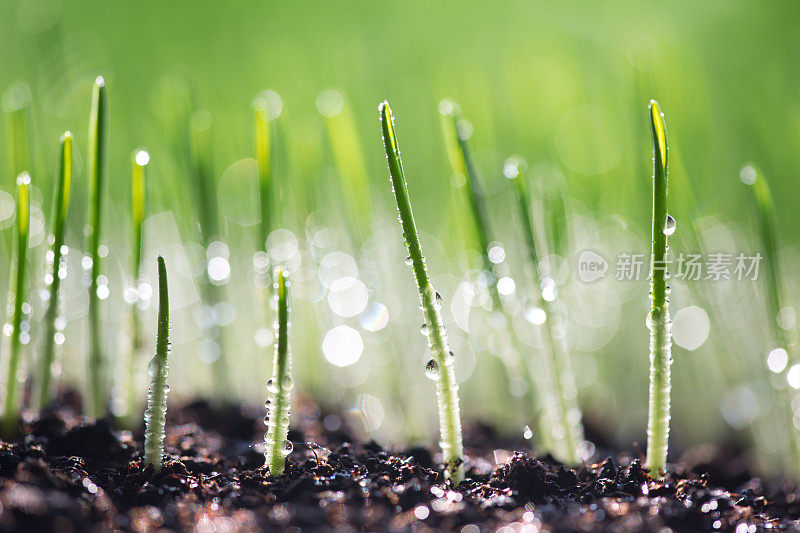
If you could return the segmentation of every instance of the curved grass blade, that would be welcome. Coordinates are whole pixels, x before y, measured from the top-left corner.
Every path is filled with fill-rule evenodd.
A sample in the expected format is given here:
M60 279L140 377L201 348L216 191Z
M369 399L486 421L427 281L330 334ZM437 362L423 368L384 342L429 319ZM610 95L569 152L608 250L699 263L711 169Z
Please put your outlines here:
M281 475L284 469L286 456L291 452L292 444L287 438L288 434L291 405L291 390L293 386L291 375L292 359L288 344L289 307L288 302L288 283L286 270L277 268L275 286L277 306L276 339L274 347L273 372L271 378L266 385L270 396L267 402L268 414L266 421L268 428L265 438L266 447L265 454L265 465L271 475L276 476Z
M21 327L27 295L26 290L26 262L29 239L30 217L30 187L31 179L28 172L24 172L17 177L17 242L17 251L14 284L14 298L13 315L11 321L11 332L9 362L8 370L6 374L6 391L1 429L3 438L8 440L16 436L19 416L19 400L17 392L18 376L21 342Z
M384 101L379 107L382 136L390 173L390 177L405 241L411 260L411 264L419 293L426 326L430 352L432 357L427 369L436 379L442 452L445 463L445 473L455 486L463 479L463 449L458 391L458 385L455 379L454 358L450 351L442 321L438 294L431 285L416 226L414 219L394 129L393 117L388 102Z
M666 465L670 422L672 343L672 324L668 309L669 297L669 288L666 283L667 239L674 229L674 222L667 211L668 171L668 152L664 118L656 100L650 100L649 111L654 150L653 194L652 209L652 241L650 275L651 281L651 310L647 318L647 325L650 331L650 375L649 408L647 435L647 465L653 476L663 472Z
M72 151L73 141L71 132L66 131L60 141L59 173L53 207L53 226L52 230L53 242L48 258L50 269L45 281L49 286L49 293L48 304L44 319L45 327L44 343L41 359L39 391L39 409L46 407L51 401L51 383L52 365L54 360L57 329L57 321L60 303L59 298L59 290L62 277L66 274L66 262L64 256L67 250L64 244L66 221L70 200L73 155Z
M102 341L100 312L99 279L101 274L100 263L100 242L103 226L103 208L105 188L105 168L107 133L107 93L104 78L98 77L94 82L89 128L89 198L87 226L88 231L87 246L89 269L89 330L90 351L88 361L89 387L89 407L91 416L98 418L105 415L107 407L107 397L104 372L105 364Z
M556 430L553 435L563 435L558 451L565 461L575 464L579 461L578 449L583 441L583 428L581 422L581 414L577 399L577 393L570 355L566 342L566 316L556 297L555 285L543 281L541 273L539 250L543 247L537 245L534 224L531 214L530 199L526 178L524 161L517 155L506 160L504 167L504 175L513 181L520 219L534 282L542 290L535 294L536 303L544 312L543 331L545 335L544 363L551 382L544 401L557 402L549 408L556 411L552 416Z
M169 367L168 363L169 343L169 302L167 278L165 263L162 257L158 255L159 303L156 352L149 364L149 373L151 377L151 382L148 397L148 406L144 415L145 427L145 464L152 466L155 473L160 471L163 459L167 402L167 395L169 388L167 381Z

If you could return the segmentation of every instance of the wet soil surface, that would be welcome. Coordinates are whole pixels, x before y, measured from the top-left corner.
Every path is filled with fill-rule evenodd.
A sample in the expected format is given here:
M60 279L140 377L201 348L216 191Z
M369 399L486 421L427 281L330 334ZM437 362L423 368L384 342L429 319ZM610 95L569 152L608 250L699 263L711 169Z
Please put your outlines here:
M731 531L747 533L769 529L796 530L800 513L800 489L787 483L764 484L751 478L741 455L710 448L690 454L661 481L653 480L634 454L619 454L613 457L595 456L596 461L572 470L548 457L533 457L524 451L525 442L501 445L486 427L469 426L465 437L470 457L467 479L455 489L445 482L432 452L424 447L389 451L373 442L354 442L339 416L323 416L310 404L301 407L292 420L298 428L289 434L294 444L284 475L272 478L263 468L263 412L245 407L212 408L208 403L198 402L169 412L165 467L158 475L143 467L142 431L115 431L108 420L88 421L66 403L22 423L19 441L0 444L0 531L178 531L223 532L277 530L329 531L448 530L464 532L501 531Z

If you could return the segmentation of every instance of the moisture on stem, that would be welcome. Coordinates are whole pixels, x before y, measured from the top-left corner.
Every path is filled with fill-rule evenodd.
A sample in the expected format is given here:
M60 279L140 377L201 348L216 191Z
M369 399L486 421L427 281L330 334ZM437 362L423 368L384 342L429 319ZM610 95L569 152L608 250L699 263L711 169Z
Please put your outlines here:
M61 137L60 146L60 156L59 173L54 200L52 217L53 223L52 233L53 239L51 248L48 254L49 271L46 276L45 282L49 287L48 303L44 318L45 328L44 343L41 358L39 393L39 407L44 408L51 402L51 375L55 352L56 337L58 333L57 322L59 310L59 293L60 283L66 272L66 261L65 255L67 250L64 244L66 221L70 200L72 172L72 134L68 131Z
M398 209L401 226L419 293L425 321L430 351L432 358L428 365L430 372L436 379L442 452L445 465L445 473L455 486L463 479L463 449L458 391L458 386L455 377L453 356L450 351L442 321L438 294L431 285L416 226L413 215L394 128L393 117L388 102L384 101L379 107L382 136L390 173L390 179Z
M99 279L101 274L100 263L100 242L103 218L102 213L105 184L105 168L107 133L107 100L105 83L103 77L98 77L94 84L89 126L89 146L88 165L89 197L87 227L87 257L84 264L89 272L89 355L88 362L89 384L89 400L90 414L95 417L102 417L106 411L106 396L103 370L105 365L102 343L100 310Z
M286 271L280 267L275 274L275 286L277 305L277 320L275 324L275 339L272 377L267 384L267 388L269 395L266 405L268 412L265 421L268 427L265 437L265 465L271 475L276 476L281 475L284 469L286 456L291 452L292 444L287 438L289 426L291 405L291 391L293 387L293 381L291 377L291 355L288 343L289 310L288 299L288 292L289 284Z
M18 379L17 375L18 371L22 338L21 324L25 310L27 294L25 284L26 264L29 239L30 215L30 187L31 179L28 172L24 172L17 177L17 217L16 222L17 246L16 267L14 281L14 292L13 313L11 321L11 332L9 361L6 376L6 392L2 422L2 436L6 439L12 439L16 434L19 415L19 399L17 393Z
M667 458L670 416L671 372L672 357L671 353L672 325L668 310L669 296L669 287L666 283L668 276L666 269L667 241L674 228L674 222L667 212L668 170L668 151L664 121L664 117L656 100L650 100L649 111L654 150L653 194L652 209L652 241L650 275L651 297L651 310L647 318L647 325L650 331L650 375L649 408L647 435L647 466L653 475L657 475L665 469Z
M169 388L167 381L168 374L169 330L169 303L166 268L162 257L158 256L159 305L158 316L156 352L149 364L148 368L151 380L147 403L147 409L144 414L145 428L145 465L151 465L156 473L160 471L163 458L167 404L167 395Z

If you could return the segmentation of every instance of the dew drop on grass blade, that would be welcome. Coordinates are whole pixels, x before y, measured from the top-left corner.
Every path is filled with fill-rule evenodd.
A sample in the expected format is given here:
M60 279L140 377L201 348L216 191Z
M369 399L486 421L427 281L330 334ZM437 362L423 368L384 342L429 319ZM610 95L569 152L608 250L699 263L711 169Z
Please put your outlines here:
M387 159L392 187L399 213L399 219L420 297L425 322L430 353L435 366L438 370L438 377L435 381L438 401L440 430L442 453L445 464L445 473L454 485L458 485L464 476L463 461L463 449L458 389L454 369L454 357L449 356L450 351L442 321L437 293L430 282L412 210L394 128L394 121L388 102L383 101L379 107L382 137Z
M668 148L663 114L655 100L650 101L649 112L654 150L653 192L652 209L652 241L650 275L651 299L651 310L647 317L646 323L650 333L650 368L649 409L647 433L647 466L653 476L658 476L666 467L670 423L672 344L672 324L669 312L669 291L666 268L668 236L674 231L674 223L667 211L668 169Z

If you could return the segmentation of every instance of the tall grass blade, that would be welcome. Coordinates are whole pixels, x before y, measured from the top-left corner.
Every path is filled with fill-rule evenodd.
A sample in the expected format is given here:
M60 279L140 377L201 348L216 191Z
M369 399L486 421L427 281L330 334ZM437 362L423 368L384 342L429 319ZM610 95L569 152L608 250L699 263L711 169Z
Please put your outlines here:
M778 238L778 218L769 184L763 174L752 164L747 164L741 169L740 179L751 188L760 232L760 238L767 269L766 281L767 295L767 308L770 325L776 346L774 350L783 350L787 363L781 372L785 379L800 367L800 347L797 336L797 330L792 320L786 320L785 316L790 315L792 311L786 289L780 261ZM800 472L800 435L796 430L796 416L792 399L798 386L788 379L790 387L788 391L790 396L785 403L788 407L788 419L786 425L789 430L789 437L792 461L787 467L794 472Z
M583 428L581 422L581 414L577 399L577 390L569 351L566 341L566 318L562 307L556 298L555 284L552 280L544 281L541 274L540 255L541 244L537 246L537 241L531 209L524 161L518 157L511 157L504 164L504 175L513 181L516 199L532 275L536 286L541 289L533 295L537 306L545 312L542 327L545 342L543 358L550 378L550 391L545 400L558 402L549 408L555 410L555 424L551 431L558 442L558 454L571 464L577 464L579 447L583 441Z
M130 313L130 344L127 370L124 375L125 383L125 424L130 428L135 421L135 413L137 409L136 378L138 357L144 346L139 315L139 306L144 303L141 291L142 287L140 278L143 243L143 228L146 211L146 167L149 163L150 159L149 153L143 148L139 148L134 153L132 159L131 184L131 268L132 275L131 286L127 289L130 295L125 300L131 304Z
M669 287L666 282L668 276L667 269L667 238L674 230L674 221L667 211L668 173L668 149L663 115L656 100L650 100L649 111L654 150L653 194L652 207L652 241L650 275L651 297L651 310L647 318L647 325L650 331L650 375L649 408L647 435L647 466L653 475L663 472L666 465L670 424L672 344L672 324L668 309L669 299Z
M469 141L472 134L472 126L461 117L460 108L453 100L445 99L439 105L442 129L455 180L466 185L466 198L474 232L475 246L479 251L482 262L482 274L485 286L491 300L491 311L495 323L508 325L512 322L503 303L497 284L498 278L495 274L495 266L489 255L491 244L487 209L482 195L477 167L474 162ZM566 430L558 430L558 419L553 408L559 404L552 386L552 379L539 380L543 385L537 391L534 363L524 355L525 351L513 331L506 329L504 341L512 347L511 353L499 354L495 359L503 364L507 380L500 386L507 389L511 380L525 375L527 399L538 419L537 439L542 447L558 455L564 460L570 460L575 454L564 451L558 441L563 440ZM501 370L494 372L498 375L503 374ZM542 397L540 402L537 395Z
M268 115L268 102L262 98L257 98L254 103L255 119L255 148L258 174L260 218L258 250L266 250L266 245L272 226L272 196L273 187L272 136L271 131L272 127Z
M66 222L70 201L73 156L72 151L72 133L67 130L61 138L60 144L59 173L54 200L52 219L53 223L52 232L53 239L51 248L48 254L48 261L50 269L44 280L49 287L48 303L44 318L45 332L41 360L38 407L43 408L49 404L52 398L51 393L51 381L52 367L55 355L56 337L59 333L57 326L60 305L59 292L61 281L66 274L66 254L68 250L64 243Z
M291 451L291 442L287 440L291 407L291 390L293 386L291 375L292 360L288 342L289 309L288 298L288 283L286 270L277 268L275 286L277 305L276 338L274 348L273 371L271 379L267 382L267 388L270 396L267 402L268 414L266 421L268 428L265 438L266 445L265 456L265 465L272 476L282 475L285 465L285 458Z
M431 284L414 219L394 128L393 118L388 102L384 101L379 107L382 136L390 173L390 179L398 209L402 230L420 297L432 359L428 364L427 372L436 380L442 452L445 465L445 473L455 486L463 479L463 449L458 389L454 369L454 358L449 349L440 311L439 296Z
M92 417L101 417L107 412L107 397L105 381L105 361L102 342L100 307L100 289L99 280L101 274L100 261L100 243L103 227L103 207L105 191L105 167L108 117L107 116L107 93L104 78L98 77L94 84L89 126L89 150L88 159L89 199L87 229L87 253L91 254L83 262L89 273L89 354L88 363L89 385L89 411Z
M342 94L334 90L325 90L317 98L317 109L322 114L336 167L346 199L351 220L351 227L355 228L358 240L362 243L369 235L373 220L373 208L370 193L368 175L363 152L354 117Z
M29 239L30 217L30 191L31 177L26 171L17 177L17 206L16 210L17 244L16 269L15 267L13 314L10 325L11 331L9 363L8 370L6 374L6 392L1 430L3 438L8 440L16 436L19 416L19 400L17 392L19 364L22 332L21 327L27 303L26 283L26 264Z
M148 370L151 377L151 383L148 396L148 407L144 414L145 428L145 465L151 465L156 473L160 471L163 457L167 403L167 395L169 388L167 381L169 367L168 363L169 343L169 302L167 276L165 263L162 257L158 256L159 303L156 351L149 364Z
M214 263L223 263L229 267L227 258L228 248L226 244L220 241L220 231L217 201L217 189L212 160L213 149L211 132L212 118L208 111L201 110L194 113L191 120L191 155L196 207L201 240L206 252L207 265L205 280L200 285L202 301L205 307L204 312L211 316L215 316L215 309L224 299L224 286L228 281L227 277L215 278ZM212 323L206 324L204 333L216 351L213 363L216 376L214 394L220 399L230 392L231 378L225 355L222 329L215 319Z

